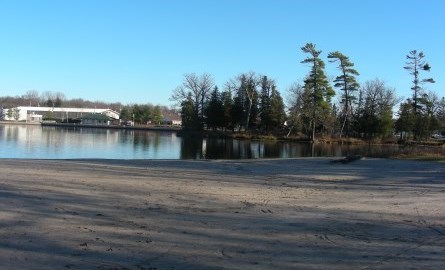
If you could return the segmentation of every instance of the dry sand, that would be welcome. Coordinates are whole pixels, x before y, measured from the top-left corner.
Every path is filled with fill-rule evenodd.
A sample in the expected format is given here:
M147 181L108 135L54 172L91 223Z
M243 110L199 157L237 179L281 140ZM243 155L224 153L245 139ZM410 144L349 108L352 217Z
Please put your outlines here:
M73 160L0 160L0 269L262 269L444 269L445 263L445 167L443 163L366 159L346 164L330 163L331 159L305 159L236 161Z

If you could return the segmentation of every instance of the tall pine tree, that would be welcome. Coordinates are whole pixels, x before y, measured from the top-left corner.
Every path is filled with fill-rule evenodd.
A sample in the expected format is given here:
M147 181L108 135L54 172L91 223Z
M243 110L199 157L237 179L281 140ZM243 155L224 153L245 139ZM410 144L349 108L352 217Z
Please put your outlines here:
M328 58L331 59L330 62L338 62L338 68L342 74L336 77L334 81L334 87L338 88L343 92L341 102L343 105L343 121L340 133L340 139L344 130L346 127L346 134L349 135L352 109L352 103L356 98L354 93L358 90L360 86L355 77L360 74L353 68L354 64L350 62L349 58L338 51L329 53Z
M413 86L410 88L413 92L412 102L415 118L415 123L413 132L414 134L414 139L419 139L424 133L424 114L426 114L426 105L425 93L422 85L426 83L433 83L435 82L433 78L420 78L420 71L425 71L429 72L431 68L430 66L424 59L425 56L423 52L417 52L417 50L412 50L406 57L407 61L404 69L408 70L410 75L412 75L413 81L412 80Z
M335 92L329 84L328 80L324 72L325 64L319 57L322 51L316 49L316 44L308 43L300 49L309 56L300 63L306 64L310 64L311 70L304 81L306 90L310 91L312 104L311 105L312 115L310 120L311 124L311 141L315 142L315 132L318 124L322 124L322 118L331 107L330 102L331 97L335 95ZM319 120L321 123L318 123Z
M212 129L215 130L218 128L223 126L224 116L224 112L223 103L221 99L221 95L219 91L217 86L215 86L211 94L210 99L207 105L206 110L206 117L207 127Z
M420 79L420 71L430 71L431 67L424 59L425 56L423 52L417 52L417 50L412 50L406 57L408 60L404 69L408 70L413 77L413 82L412 80L413 85L411 89L413 92L413 100L414 112L417 114L421 108L421 102L422 104L421 98L424 90L422 86L425 83L435 83L434 79L430 78Z

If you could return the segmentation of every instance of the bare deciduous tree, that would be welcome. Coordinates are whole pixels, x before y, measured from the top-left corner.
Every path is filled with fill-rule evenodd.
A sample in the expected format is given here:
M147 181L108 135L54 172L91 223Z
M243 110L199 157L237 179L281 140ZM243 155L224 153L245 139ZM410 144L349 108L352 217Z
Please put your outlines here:
M23 96L24 99L28 101L29 101L29 106L34 106L38 105L39 101L39 94L37 90L28 90Z
M170 100L175 101L178 106L187 99L191 96L195 109L202 126L204 122L204 109L205 103L209 97L211 91L215 85L213 77L209 74L205 73L199 76L194 73L184 74L184 78L182 84L175 89L174 90Z

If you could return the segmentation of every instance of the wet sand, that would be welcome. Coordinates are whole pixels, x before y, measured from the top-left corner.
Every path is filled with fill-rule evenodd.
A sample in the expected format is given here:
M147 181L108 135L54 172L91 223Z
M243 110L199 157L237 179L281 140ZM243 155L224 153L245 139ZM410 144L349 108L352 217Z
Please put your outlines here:
M303 159L227 161L91 160L0 160L0 269L261 269L441 269L445 264L445 163L372 159L365 159L345 164L332 162L327 158Z

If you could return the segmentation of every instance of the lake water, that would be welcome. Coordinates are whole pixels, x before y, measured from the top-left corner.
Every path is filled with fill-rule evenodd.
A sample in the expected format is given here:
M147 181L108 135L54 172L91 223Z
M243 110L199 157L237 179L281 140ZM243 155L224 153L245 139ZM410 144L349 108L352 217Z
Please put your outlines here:
M358 146L352 146L333 144L316 144L312 150L312 144L288 142L270 142L224 139L181 138L176 136L176 132L104 129L76 128L44 127L33 125L0 125L0 158L67 159L84 158L123 159L245 159L268 158L287 158L321 156L343 156L347 154L357 154L370 156L378 156L380 152L389 150L387 145L383 147L362 145Z

